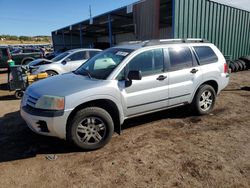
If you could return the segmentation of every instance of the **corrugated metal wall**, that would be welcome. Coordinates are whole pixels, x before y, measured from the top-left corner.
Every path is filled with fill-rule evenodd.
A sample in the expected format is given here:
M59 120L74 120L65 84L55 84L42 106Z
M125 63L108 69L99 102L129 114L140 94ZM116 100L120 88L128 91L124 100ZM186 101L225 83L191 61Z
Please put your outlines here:
M220 4L207 0L173 0L174 6L174 19L173 32L175 38L203 38L213 43L222 51L224 55L229 56L233 59L236 59L244 55L250 55L250 12L246 11Z
M138 40L142 40L155 39L159 38L159 26L160 6L160 0L148 0L144 1L141 1L143 2L134 5L134 12L133 17L134 15L135 28L136 26L135 33L136 37Z

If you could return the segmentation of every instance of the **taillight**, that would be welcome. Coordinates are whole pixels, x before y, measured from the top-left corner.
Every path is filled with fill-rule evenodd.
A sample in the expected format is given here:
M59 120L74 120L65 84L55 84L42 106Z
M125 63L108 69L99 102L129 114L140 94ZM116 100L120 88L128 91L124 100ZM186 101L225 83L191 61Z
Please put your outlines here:
M228 73L228 67L227 63L224 63L224 73Z

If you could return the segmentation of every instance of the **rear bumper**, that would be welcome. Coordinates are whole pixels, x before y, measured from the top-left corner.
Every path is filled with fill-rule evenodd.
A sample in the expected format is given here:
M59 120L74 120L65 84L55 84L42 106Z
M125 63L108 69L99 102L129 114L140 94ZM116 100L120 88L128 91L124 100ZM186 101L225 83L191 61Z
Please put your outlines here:
M220 91L227 87L229 83L230 77L230 73L221 73L220 81L218 82L220 82L218 90L218 93L220 93Z

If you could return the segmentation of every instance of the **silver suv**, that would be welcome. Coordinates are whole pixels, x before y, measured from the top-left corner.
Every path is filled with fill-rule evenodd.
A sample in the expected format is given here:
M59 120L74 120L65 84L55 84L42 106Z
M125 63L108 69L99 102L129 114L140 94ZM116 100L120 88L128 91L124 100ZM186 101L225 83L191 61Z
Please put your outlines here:
M222 54L217 47L202 40L183 40L161 40L155 41L133 42L107 49L89 60L74 72L56 76L35 83L28 87L21 103L21 115L31 129L35 132L39 134L67 139L83 149L92 150L102 147L110 140L114 131L120 133L123 122L127 119L145 114L188 104L191 104L197 113L201 115L210 113L214 106L216 97L229 83L229 76L227 64Z

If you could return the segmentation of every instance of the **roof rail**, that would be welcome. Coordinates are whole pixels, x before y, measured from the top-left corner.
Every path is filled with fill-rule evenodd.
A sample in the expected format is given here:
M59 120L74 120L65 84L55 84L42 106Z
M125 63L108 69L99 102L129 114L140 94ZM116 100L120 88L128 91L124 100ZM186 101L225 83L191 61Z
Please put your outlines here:
M137 44L141 44L145 42L146 41L126 41L118 43L118 45L126 45Z
M146 47L144 46L149 46L163 44L179 43L193 43L198 42L207 43L208 41L204 39L196 38L187 38L185 39L164 39L154 40L144 41L144 45L142 46Z
M118 44L119 45L131 45L135 44L142 45L142 47L157 45L163 44L180 43L194 43L196 42L207 43L208 41L204 39L198 38L187 38L185 39L158 39L142 41L125 41Z

